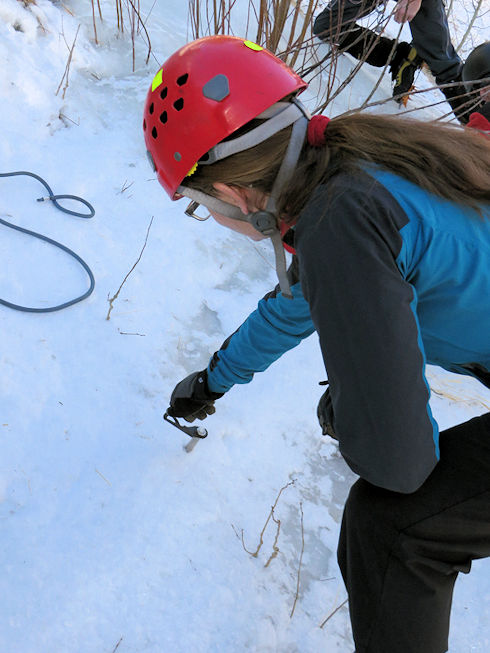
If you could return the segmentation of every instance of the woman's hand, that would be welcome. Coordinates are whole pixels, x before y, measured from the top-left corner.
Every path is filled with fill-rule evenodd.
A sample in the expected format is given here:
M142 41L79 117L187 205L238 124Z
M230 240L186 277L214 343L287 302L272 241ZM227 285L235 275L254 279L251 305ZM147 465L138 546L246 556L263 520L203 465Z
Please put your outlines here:
M199 372L195 372L191 374L177 384L172 393L170 401L170 406L166 412L172 417L183 417L186 421L191 422L197 419L202 420L215 412L214 401L224 395L221 393L214 393L209 390L207 382L207 372L204 370Z

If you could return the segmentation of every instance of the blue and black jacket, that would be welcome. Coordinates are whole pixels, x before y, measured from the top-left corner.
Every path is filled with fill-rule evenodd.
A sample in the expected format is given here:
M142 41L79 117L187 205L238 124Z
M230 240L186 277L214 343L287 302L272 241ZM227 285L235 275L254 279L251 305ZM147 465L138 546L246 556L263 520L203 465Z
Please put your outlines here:
M482 206L482 214L438 197L400 177L373 166L356 173L341 173L317 189L302 213L295 228L296 257L290 270L294 300L285 299L278 289L261 300L256 309L213 357L208 368L208 387L215 392L225 392L235 384L247 382L307 336L317 331L330 385L332 413L329 417L345 460L356 473L373 484L398 492L414 492L432 471L439 457L438 430L429 406L430 391L425 376L426 363L435 364L453 372L473 375L490 388L490 205Z

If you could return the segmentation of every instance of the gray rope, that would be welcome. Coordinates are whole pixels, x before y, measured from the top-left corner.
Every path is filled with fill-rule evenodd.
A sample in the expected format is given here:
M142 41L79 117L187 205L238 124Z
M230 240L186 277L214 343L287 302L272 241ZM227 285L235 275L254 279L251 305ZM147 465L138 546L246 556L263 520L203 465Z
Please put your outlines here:
M88 290L80 296L76 298L55 306L44 308L40 308L28 307L16 304L0 298L0 304L12 309L24 312L37 313L46 313L61 310L79 302L85 299L92 294L95 286L95 280L92 271L84 260L72 250L64 245L48 237L38 233L16 225L0 218L0 224L25 234L29 235L46 242L64 251L77 260L87 273L90 282ZM22 175L30 176L36 179L45 187L48 192L48 197L44 198L38 198L37 202L51 200L56 208L65 213L79 217L89 219L95 215L95 210L89 202L77 196L71 195L54 195L50 187L45 180L36 174L25 171L16 171L18 172L0 173L0 177L8 177ZM69 199L80 202L89 209L89 213L85 214L67 209L58 203L58 199Z

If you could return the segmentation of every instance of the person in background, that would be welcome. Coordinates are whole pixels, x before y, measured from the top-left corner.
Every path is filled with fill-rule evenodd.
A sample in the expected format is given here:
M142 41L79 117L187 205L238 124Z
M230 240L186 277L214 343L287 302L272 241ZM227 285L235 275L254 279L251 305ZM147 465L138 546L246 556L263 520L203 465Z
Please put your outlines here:
M490 40L481 44L474 49L467 58L463 67L462 78L468 93L473 93L478 92L481 99L481 106L474 112L470 116L468 126L486 132L490 132Z
M394 83L393 92L394 99L399 102L404 102L412 89L416 72L425 61L460 123L467 123L474 104L466 95L465 87L461 82L461 73L463 64L452 44L443 0L398 0L393 15L395 21L401 24L408 21L413 40L411 44L382 36L373 31L355 24L357 20L373 12L378 6L383 4L382 0L332 0L328 5L314 20L313 33L330 44L335 44L356 58L379 68L388 65Z
M490 182L490 142L476 131L445 123L426 123L403 117L357 113L338 117L310 116L297 97L307 84L280 60L257 44L236 37L218 36L196 40L175 52L156 73L145 100L143 127L146 148L157 178L170 198L191 200L185 213L193 218L201 203L218 223L255 239L270 238L274 247L279 287L265 297L211 359L208 368L191 373L174 387L167 412L175 418L202 419L214 411L214 403L235 385L247 382L316 330L330 385L317 410L323 432L334 434L346 463L358 475L345 504L337 557L347 589L356 653L441 653L447 650L452 591L459 572L469 572L473 559L490 556L490 412L441 432L431 413L425 369L427 362L475 378L490 388ZM284 244L296 252L287 274Z

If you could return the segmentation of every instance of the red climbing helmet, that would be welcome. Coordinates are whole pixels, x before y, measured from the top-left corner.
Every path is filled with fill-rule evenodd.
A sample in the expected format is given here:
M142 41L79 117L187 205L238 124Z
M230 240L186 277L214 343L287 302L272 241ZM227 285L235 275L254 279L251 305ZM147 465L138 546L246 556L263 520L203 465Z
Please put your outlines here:
M173 200L178 187L186 176L194 171L198 160L217 144L281 99L293 93L299 93L308 85L283 62L267 50L249 41L234 36L213 36L202 38L183 46L167 60L154 77L145 102L143 127L146 146L160 183Z

